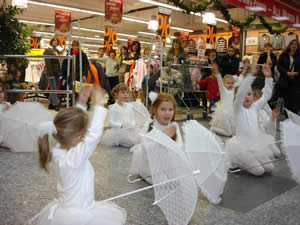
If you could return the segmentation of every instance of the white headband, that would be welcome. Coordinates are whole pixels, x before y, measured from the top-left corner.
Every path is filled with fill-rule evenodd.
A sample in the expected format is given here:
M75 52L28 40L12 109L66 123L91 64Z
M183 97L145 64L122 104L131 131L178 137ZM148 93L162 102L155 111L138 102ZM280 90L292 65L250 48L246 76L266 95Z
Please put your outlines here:
M56 128L53 122L54 121L46 121L48 122L43 122L39 124L39 129L40 133L39 136L42 137L46 135L46 134L50 135L58 133L57 132Z
M152 104L155 104L153 103L157 100L158 94L155 92L151 91L149 94L149 99L150 99Z

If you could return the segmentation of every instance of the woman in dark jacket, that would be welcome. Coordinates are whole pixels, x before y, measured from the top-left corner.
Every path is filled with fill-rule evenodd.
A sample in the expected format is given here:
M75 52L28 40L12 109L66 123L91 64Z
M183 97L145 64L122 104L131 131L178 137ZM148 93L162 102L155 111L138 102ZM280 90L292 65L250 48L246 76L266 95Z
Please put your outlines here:
M45 72L47 76L48 81L51 90L57 90L58 81L60 74L61 69L60 62L58 58L53 58L49 59L45 59ZM55 37L51 39L50 43L50 47L45 50L43 54L44 55L59 56L59 52L56 47L58 46L59 42L59 40ZM59 112L59 103L58 99L57 94L50 94L48 100L48 109L54 109Z
M300 63L299 42L294 39L289 43L287 50L280 55L278 63L278 69L280 73L280 77L278 82L278 86L279 96L283 98L285 103L285 107L295 113L300 114Z
M172 46L168 52L166 59L167 66L168 65L172 65L170 64L174 63L176 64L181 63L182 59L184 62L187 57L187 53L184 50L181 39L179 38L175 38L172 43Z
M231 46L228 48L227 55L222 57L218 57L216 61L220 69L221 74L223 77L228 74L231 75L236 75L238 74L239 66L239 58L235 57L235 50L233 46Z
M80 50L79 52L80 45L78 41L76 40L72 42L71 55L76 55L76 63L75 61L76 69L75 80L80 81ZM88 75L89 63L88 59L86 55L82 50L82 75L84 81ZM64 80L68 79L67 78L68 59L66 59L63 61L62 70L62 75ZM72 60L70 60L70 74L68 82L69 82L69 87L72 88Z

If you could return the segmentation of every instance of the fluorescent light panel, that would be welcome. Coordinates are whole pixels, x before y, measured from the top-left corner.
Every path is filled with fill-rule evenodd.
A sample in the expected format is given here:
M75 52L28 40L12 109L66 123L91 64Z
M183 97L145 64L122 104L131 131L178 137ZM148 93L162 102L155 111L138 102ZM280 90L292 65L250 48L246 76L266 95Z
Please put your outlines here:
M105 14L104 13L88 10L84 10L76 8L63 6L54 4L45 3L37 2L29 0L28 1L28 3L31 4L39 5L49 7L61 9L74 11L86 13L96 15L105 16ZM122 17L123 20L145 24L149 25L148 24L148 21L139 20L131 18L126 17ZM192 32L194 31L190 31L192 30L187 31L187 29L175 27L170 27L177 30L180 30L188 32Z
M21 22L25 23L38 24L42 25L55 26L55 24L48 23L42 22L30 21L22 20L18 20ZM97 30L88 28L80 28L80 30L95 32L99 33L103 33L105 32L101 30ZM134 35L126 34L122 33L118 33L118 36L134 37L136 38L138 36ZM79 27L72 27L75 29L79 29Z
M156 36L156 34L155 33L143 32L138 32L138 33L152 36ZM177 38L174 36L170 36L170 38Z

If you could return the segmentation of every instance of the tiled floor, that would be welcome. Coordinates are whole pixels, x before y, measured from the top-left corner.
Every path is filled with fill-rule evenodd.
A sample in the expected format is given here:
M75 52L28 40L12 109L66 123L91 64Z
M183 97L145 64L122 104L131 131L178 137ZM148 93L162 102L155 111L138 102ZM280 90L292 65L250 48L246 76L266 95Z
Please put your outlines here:
M300 225L300 188L290 177L290 173L285 160L276 163L274 174L258 178L243 173L230 176L226 185L222 202L218 205L211 204L199 193L199 197L195 212L189 224L194 225ZM56 183L53 173L48 174L38 169L38 153L12 153L8 149L0 148L0 225L24 225L28 219L38 212L46 204L56 197ZM92 156L91 160L95 170L95 200L101 200L146 186L144 182L129 184L127 180L128 169L131 161L131 154L128 149L119 147L109 148L100 144ZM160 209L152 205L154 198L152 189L138 194L114 201L127 210L128 216L127 225L163 225L167 223ZM208 125L207 121L200 121L204 125Z

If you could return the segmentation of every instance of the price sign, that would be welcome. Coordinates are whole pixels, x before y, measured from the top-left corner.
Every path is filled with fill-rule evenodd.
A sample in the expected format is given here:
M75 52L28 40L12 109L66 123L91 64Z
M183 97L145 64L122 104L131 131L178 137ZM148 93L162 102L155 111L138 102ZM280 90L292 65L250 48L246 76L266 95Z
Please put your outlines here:
M36 49L40 49L41 47L41 42L40 44L41 38L42 37L31 37L30 42L30 47Z
M215 48L216 42L216 26L208 25L207 24L207 29L206 44L206 48L209 49Z
M56 36L59 41L59 46L64 47L66 46L66 37L65 36L57 35Z
M171 35L171 10L166 9L162 8L159 8L159 11L157 19L158 21L158 29L156 32L157 37L159 35L162 40L165 48L166 46L166 37L170 37Z
M113 42L116 42L117 40L117 32L115 31L111 28L105 28L104 45L104 49L105 47L106 51L110 51L113 47Z

